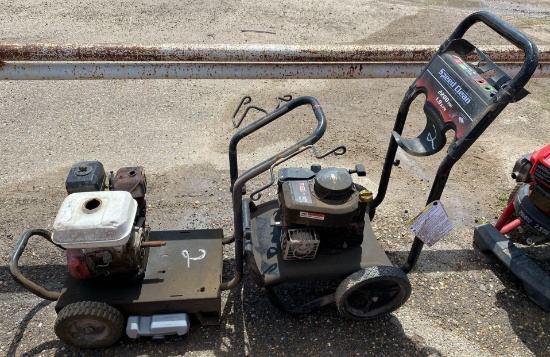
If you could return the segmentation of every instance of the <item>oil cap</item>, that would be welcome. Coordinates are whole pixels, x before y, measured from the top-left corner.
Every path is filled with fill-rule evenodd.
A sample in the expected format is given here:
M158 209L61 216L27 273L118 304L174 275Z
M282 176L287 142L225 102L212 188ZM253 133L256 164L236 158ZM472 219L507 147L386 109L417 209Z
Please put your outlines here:
M340 168L329 167L320 170L316 175L314 187L316 193L320 198L335 199L344 199L350 196L353 183L351 176L346 169Z
M364 189L359 192L359 200L362 202L367 203L372 201L373 199L373 194L371 191Z

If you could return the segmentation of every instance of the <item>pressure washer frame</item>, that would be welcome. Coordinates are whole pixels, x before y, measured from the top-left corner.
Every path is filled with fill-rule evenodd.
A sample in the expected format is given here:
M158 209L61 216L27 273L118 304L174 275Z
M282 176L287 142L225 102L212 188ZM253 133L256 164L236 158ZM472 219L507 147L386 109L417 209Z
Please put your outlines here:
M248 198L243 199L243 189L248 181L273 167L277 162L294 154L304 147L312 145L321 138L326 128L326 120L319 104L312 97L302 97L286 103L233 135L229 148L229 155L234 231L234 237L224 239L218 230L208 230L209 240L220 261L203 260L203 263L212 263L216 267L207 279L210 283L220 278L220 286L208 287L214 303L206 308L192 308L201 305L200 294L194 294L197 304L189 303L188 297L176 296L176 302L167 309L163 307L162 311L170 311L185 308L199 317L206 314L207 318L201 321L206 324L215 323L219 318L220 291L234 288L241 282L243 275L244 258L246 254L245 243L250 241L254 209ZM411 103L422 93L426 94L429 102L431 88L423 87L419 81L436 62L451 52L464 55L475 52L487 62L481 51L460 41L468 29L477 22L482 22L516 46L522 49L525 54L525 59L519 71L513 78L505 77L502 71L497 71L502 81L493 85L496 90L492 98L469 124L458 127L456 122L451 123L445 116L432 110L427 116L429 125L437 126L437 134L444 138L447 130L452 129L456 131L455 138L448 148L447 153L437 171L426 203L440 199L453 166L508 104L522 96L522 89L537 68L538 51L535 45L524 35L490 13L479 12L471 15L461 22L456 29L438 50L407 92L399 108L383 167L377 194L371 204L368 215L371 220L374 216L377 208L385 198L398 147L413 155L425 156L433 154L442 149L445 142L439 143L436 150L427 150L427 142L421 135L413 140L401 138ZM317 126L312 134L279 153L238 175L237 144L248 135L272 122L292 110L303 105L311 106L317 121ZM49 291L24 277L19 270L18 262L31 236L37 235L51 241L51 234L43 230L32 230L24 234L11 255L9 265L13 278L24 287L38 296L50 300L58 300L58 311L71 302L87 300L95 297L80 293L83 281L74 282L69 279L62 294ZM235 273L229 281L221 282L221 244L234 241L235 246ZM399 268L405 273L409 273L416 265L424 244L419 238L415 237L406 263ZM176 231L172 232L151 232L152 240L157 235L164 240L182 242L180 237L191 231ZM128 313L139 312L139 305L132 306L132 301L140 301L135 295L125 298L125 304L118 303L109 297L101 297L116 306L128 306ZM333 301L329 298L314 301L305 305L308 309L324 305ZM204 286L203 281L196 281L191 288L201 290ZM489 61L486 68L495 70L499 67ZM193 233L193 244L204 238ZM206 265L196 265L191 272L204 269ZM159 254L168 254L170 249L159 250ZM146 311L153 313L158 312L154 307ZM161 258L151 256L150 261ZM157 304L153 299L146 303ZM124 288L117 293L124 295ZM455 47L457 41L463 45ZM152 277L146 275L144 281Z

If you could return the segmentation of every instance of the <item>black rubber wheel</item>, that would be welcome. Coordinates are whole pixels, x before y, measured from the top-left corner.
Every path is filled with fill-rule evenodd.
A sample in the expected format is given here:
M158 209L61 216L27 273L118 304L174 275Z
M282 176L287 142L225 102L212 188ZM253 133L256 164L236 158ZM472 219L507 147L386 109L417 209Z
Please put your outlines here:
M365 320L378 318L388 314L403 305L409 298L412 290L410 283L405 273L401 270L392 266L373 266L358 271L349 276L341 282L336 291L335 295L335 299L338 310L343 316L353 319Z
M103 348L111 345L119 340L123 332L124 318L122 314L115 308L104 303L100 302L83 301L67 305L58 314L54 327L56 335L63 341L68 344L87 349Z

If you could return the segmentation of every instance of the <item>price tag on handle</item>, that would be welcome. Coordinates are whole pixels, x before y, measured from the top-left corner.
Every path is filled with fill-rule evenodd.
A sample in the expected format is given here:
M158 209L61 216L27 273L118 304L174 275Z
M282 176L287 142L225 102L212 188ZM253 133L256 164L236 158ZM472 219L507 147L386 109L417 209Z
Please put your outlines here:
M452 230L452 224L440 200L435 200L424 208L421 213L411 220L406 225L411 232L422 241L430 247L442 238Z

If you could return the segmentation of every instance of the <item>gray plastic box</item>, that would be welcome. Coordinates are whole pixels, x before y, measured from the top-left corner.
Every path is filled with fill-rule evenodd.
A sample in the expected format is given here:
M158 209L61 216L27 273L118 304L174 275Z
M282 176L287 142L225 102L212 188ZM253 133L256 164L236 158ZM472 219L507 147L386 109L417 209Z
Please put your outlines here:
M184 335L189 331L190 321L187 313L176 313L172 314L163 314L148 316L130 316L128 319L126 330L127 335L131 338L136 338L144 336L151 336L155 338L162 338L167 335Z

